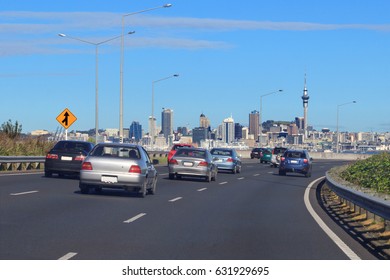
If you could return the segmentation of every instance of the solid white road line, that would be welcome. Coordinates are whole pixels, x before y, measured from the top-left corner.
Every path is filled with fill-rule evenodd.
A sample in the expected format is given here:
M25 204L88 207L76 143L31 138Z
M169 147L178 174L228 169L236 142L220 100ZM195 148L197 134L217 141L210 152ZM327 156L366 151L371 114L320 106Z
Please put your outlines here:
M0 174L0 177L11 176L19 176L34 175L40 175L44 173L42 172L27 172L25 173L14 173L4 174Z
M170 202L174 202L179 200L183 198L184 197L177 197L168 201Z
M31 191L16 193L12 193L9 195L15 196L29 194L36 193L39 191L34 190L36 191Z
M352 260L360 260L360 257L354 252L327 226L314 210L311 204L310 205L309 194L310 190L317 182L325 178L324 176L317 179L309 184L305 191L304 198L304 202L306 206L307 209L317 223L335 244Z
M200 189L196 190L199 192L206 190L208 188L202 188Z
M146 215L146 213L141 213L123 222L124 223L131 223L142 217Z
M68 260L72 258L76 255L77 255L77 253L71 252L68 253L57 260Z

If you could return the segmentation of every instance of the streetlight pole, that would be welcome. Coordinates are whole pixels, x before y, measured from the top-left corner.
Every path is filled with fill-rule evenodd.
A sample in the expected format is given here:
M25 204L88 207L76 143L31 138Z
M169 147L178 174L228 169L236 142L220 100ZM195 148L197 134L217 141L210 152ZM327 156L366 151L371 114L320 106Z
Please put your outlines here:
M120 98L119 119L119 132L120 142L123 143L123 77L124 55L124 21L125 17L133 15L150 11L162 8L168 8L172 6L172 4L165 4L165 5L147 9L122 15L122 20L121 25L122 25L121 46L120 68Z
M151 125L150 132L151 138L151 142L152 146L154 145L155 141L155 134L154 136L155 130L154 112L154 87L155 83L159 82L175 77L179 77L179 74L173 74L173 75L163 78L162 78L158 80L152 81L152 102Z
M103 44L110 41L114 40L122 36L122 35L117 36L97 43L92 42L82 39L66 35L67 34L59 33L58 36L63 37L65 37L95 46L95 144L99 143L98 142L98 49L99 45ZM129 32L128 33L128 34L132 34L135 32L133 31Z
M260 104L259 121L259 125L260 129L259 136L259 144L261 144L261 139L263 127L262 126L262 98L269 95L281 92L283 92L282 88L281 90L280 88L279 90L268 93L260 96Z
M336 152L338 155L339 151L339 107L350 104L352 104L356 103L356 101L352 101L350 102L349 102L337 105L337 132L336 136L337 134L336 145Z

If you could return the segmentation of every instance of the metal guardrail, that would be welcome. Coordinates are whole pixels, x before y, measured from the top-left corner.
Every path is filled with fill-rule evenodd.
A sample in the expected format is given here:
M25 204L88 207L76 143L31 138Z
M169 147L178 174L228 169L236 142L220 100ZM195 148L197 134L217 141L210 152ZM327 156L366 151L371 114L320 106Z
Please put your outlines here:
M366 194L346 187L340 184L334 180L329 176L328 172L326 172L326 180L330 189L340 197L369 212L382 218L386 221L390 221L390 201L388 201L375 197Z
M38 170L42 169L45 161L45 156L0 156L0 171L13 171L34 170ZM167 157L168 152L162 151L147 151L152 160L158 158L162 158Z

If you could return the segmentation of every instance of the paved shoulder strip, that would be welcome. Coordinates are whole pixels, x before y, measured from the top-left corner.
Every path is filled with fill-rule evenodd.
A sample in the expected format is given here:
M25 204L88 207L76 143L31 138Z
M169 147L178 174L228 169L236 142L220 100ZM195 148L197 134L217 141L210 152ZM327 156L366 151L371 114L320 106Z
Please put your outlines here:
M307 209L317 223L322 229L331 239L351 260L360 260L360 257L354 252L330 229L318 215L314 210L310 202L309 198L309 194L312 187L319 181L324 179L326 177L321 177L310 183L308 187L306 188L304 196L304 202Z

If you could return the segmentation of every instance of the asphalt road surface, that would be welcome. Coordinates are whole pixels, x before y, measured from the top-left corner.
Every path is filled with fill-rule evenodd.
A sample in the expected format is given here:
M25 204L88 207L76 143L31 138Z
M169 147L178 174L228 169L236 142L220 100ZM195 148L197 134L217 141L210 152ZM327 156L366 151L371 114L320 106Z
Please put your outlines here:
M217 181L208 183L198 179L168 180L167 166L158 166L159 178L156 194L144 198L119 190L105 190L101 193L92 193L84 195L79 192L77 178L45 178L42 173L13 175L0 173L0 260L53 260L57 259L120 260L128 259L191 260L237 259L242 260L344 260L350 258L324 231L313 218L304 202L304 193L310 183L323 176L328 169L343 162L320 160L314 162L312 178L291 174L279 177L277 169L253 159L244 161L241 174L219 173ZM337 226L324 214L315 198L315 187L310 192L310 201L313 208L360 259L376 259Z

